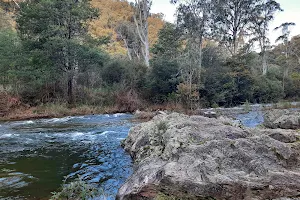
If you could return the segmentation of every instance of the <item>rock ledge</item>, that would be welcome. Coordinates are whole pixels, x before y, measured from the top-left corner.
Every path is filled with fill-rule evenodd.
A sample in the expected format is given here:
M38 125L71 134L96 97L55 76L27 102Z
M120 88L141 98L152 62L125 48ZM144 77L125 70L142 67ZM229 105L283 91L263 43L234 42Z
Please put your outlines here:
M200 116L188 116L174 113L169 115L162 114L155 117L150 121L136 126L131 129L128 137L123 144L125 150L129 152L135 162L135 172L119 190L117 199L124 200L157 199L158 195L162 194L180 199L230 199L235 200L296 199L300 196L300 149L299 134L292 132L284 132L280 130L270 130L248 129L234 126L221 120L208 118Z

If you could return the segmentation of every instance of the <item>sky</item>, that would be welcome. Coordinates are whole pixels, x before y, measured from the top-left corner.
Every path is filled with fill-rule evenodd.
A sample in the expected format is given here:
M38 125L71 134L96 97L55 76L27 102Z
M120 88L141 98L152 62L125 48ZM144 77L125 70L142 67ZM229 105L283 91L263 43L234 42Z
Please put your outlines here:
M276 38L282 33L278 30L279 31L274 31L273 29L278 26L285 22L292 22L296 23L296 27L295 25L291 30L291 36L294 36L300 34L300 0L277 0L277 1L281 6L284 10L284 11L280 13L276 13L274 21L270 24L270 30L269 37L272 44L276 44L275 43ZM165 16L165 20L170 22L174 22L175 20L174 13L175 15L176 10L176 6L173 5L169 3L169 0L153 0L153 2L151 10L152 13L163 13Z

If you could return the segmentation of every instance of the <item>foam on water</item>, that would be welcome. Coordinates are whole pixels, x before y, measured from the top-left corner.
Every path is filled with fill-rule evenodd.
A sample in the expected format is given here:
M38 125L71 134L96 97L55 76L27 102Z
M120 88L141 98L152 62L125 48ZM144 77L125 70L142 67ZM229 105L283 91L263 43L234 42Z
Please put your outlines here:
M71 133L72 137L80 137L84 135L84 133L80 132L73 132L75 133Z
M7 138L12 137L13 134L3 134L5 135L1 135L0 138Z
M106 135L110 133L116 133L116 131L105 131L100 134L98 135Z
M112 117L118 117L127 115L124 113L117 113L112 115L114 116Z
M9 138L21 136L18 134L13 134L9 133L7 134L0 135L0 139Z
M3 167L12 170L17 173L4 172L0 184L1 189L1 182L5 182L5 190L0 190L0 199L17 199L18 196L31 199L45 199L53 192L58 190L64 177L68 177L68 181L72 181L80 176L86 182L99 186L110 199L115 199L116 192L121 185L132 172L132 166L131 159L120 146L120 141L126 137L129 129L133 124L129 119L133 117L128 114L118 114L107 115L90 115L86 116L31 120L20 122L6 122L1 124L0 133L0 174ZM23 175L20 173L29 174L37 178L32 178L28 175Z
M69 121L71 118L72 117L65 117L63 118L54 118L46 120L44 121L47 123L60 123Z
M31 120L27 120L29 121L20 121L12 123L15 125L25 125L34 124L35 122Z

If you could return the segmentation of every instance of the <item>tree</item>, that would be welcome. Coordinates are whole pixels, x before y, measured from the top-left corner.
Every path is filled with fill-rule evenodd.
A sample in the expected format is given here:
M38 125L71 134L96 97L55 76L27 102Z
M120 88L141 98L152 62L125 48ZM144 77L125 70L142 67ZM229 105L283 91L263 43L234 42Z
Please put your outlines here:
M294 36L291 40L291 55L295 57L295 60L298 66L300 65L300 35L296 35L298 36Z
M125 47L127 51L128 58L132 61L135 57L139 62L141 59L141 44L136 28L134 24L129 22L122 22L117 26L116 31L118 35L118 39L123 41Z
M84 40L87 35L88 21L97 16L97 11L90 6L89 0L84 0L80 1L74 0L54 0L50 1L46 0L38 0L36 1L28 1L30 2L20 4L20 11L17 18L18 28L21 34L22 39L30 51L40 51L50 59L52 63L52 66L61 71L66 76L67 82L67 95L69 104L74 104L74 89L79 70L85 66L82 61L84 61L88 58L83 58L82 49L84 48L83 43Z
M253 29L253 33L254 37L251 41L258 41L259 46L261 51L262 59L262 70L263 76L267 74L268 65L267 67L267 51L270 47L270 42L268 37L267 37L269 29L268 30L270 22L274 19L274 14L278 11L284 11L280 8L280 4L273 0L261 0L256 6L253 11L251 18L251 28Z
M191 54L190 57L193 57L194 65L197 65L199 68L199 78L201 73L202 67L202 53L203 43L204 37L208 36L210 30L210 26L212 11L211 4L210 0L185 0L183 1L178 1L180 3L177 9L177 22L179 26L187 34L185 34L188 45L190 49L189 53ZM177 0L172 2L177 3Z
M244 42L244 38L247 34L247 30L249 27L251 20L251 16L254 11L255 5L257 1L255 0L224 0L222 1L214 0L214 18L213 29L213 33L216 39L222 43L227 49L231 55L237 55L238 51L242 47Z
M162 57L170 60L174 60L178 57L181 50L181 38L182 34L180 30L181 29L176 28L174 24L168 23L166 23L162 29L160 31L158 35L158 39L151 50L154 55L154 57Z
M192 104L197 104L199 99L199 93L198 91L201 84L201 81L203 45L204 38L209 36L210 30L210 26L212 11L212 3L208 0L183 0L175 1L173 0L172 3L179 3L177 10L177 25L183 34L181 38L184 42L184 49L181 54L178 60L181 65L181 74L182 82L178 86L178 92L181 97L181 100L185 103L191 108L195 106Z
M275 30L277 30L281 29L282 35L277 38L276 41L276 42L281 41L283 42L284 50L285 60L286 66L284 67L283 78L283 82L282 80L283 86L283 91L285 88L285 80L288 76L290 67L289 58L291 53L290 50L290 44L289 40L290 34L290 28L291 26L295 26L295 23L291 22L286 22L275 28Z
M135 7L135 11L134 16L133 16L137 31L142 47L141 49L142 55L144 59L145 65L149 67L150 66L149 62L150 56L150 49L148 31L149 33L148 26L148 19L150 15L150 11L152 3L152 0L136 0Z
M169 94L170 94L177 91L176 90L178 82L178 65L179 64L174 61L165 59L163 57L159 58L156 58L151 60L151 64L152 68L150 75L149 73L149 78L146 85L149 88L147 96L154 102L158 103L162 103L166 101Z
M20 55L21 47L20 39L18 37L16 32L12 30L6 29L0 29L0 72L1 70L0 77L0 85L4 86L12 84L17 84L16 80L16 76L15 69L20 63L22 59Z

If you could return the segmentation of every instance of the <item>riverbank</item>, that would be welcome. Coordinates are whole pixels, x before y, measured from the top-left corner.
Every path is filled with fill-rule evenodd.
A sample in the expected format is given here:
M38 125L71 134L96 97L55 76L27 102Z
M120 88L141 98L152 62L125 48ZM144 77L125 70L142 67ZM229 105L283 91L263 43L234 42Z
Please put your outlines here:
M79 105L71 107L65 103L54 103L56 104L48 103L50 104L45 104L33 107L22 105L15 108L11 109L2 116L0 116L0 121L13 121L26 120L46 118L59 118L69 116L76 116L96 114L102 114L125 113L132 113L137 110L132 110L124 108L120 108L119 106L101 106L83 105ZM164 105L147 105L143 108L139 108L144 112L139 113L138 118L143 119L141 120L147 119L151 119L155 115L156 111L161 110L175 111L184 113L188 114L189 110L184 110L181 106L173 104L166 104Z
M13 109L0 118L0 121L8 121L27 120L45 118L59 118L67 116L89 115L92 114L106 114L117 113L117 109L112 107L108 107L88 106L86 105L76 106L72 108L69 108L67 104L44 104L46 105L42 105L34 107L27 107L23 106Z
M135 111L122 108L115 106L104 106L80 105L74 106L70 108L66 103L50 103L33 107L27 106L19 106L13 109L12 109L3 116L0 116L0 121L13 121L26 120L46 118L59 118L69 116L75 116L97 114L129 113L133 113ZM188 115L197 114L211 113L212 112L218 115L224 115L229 117L233 117L238 114L245 113L254 110L262 110L281 109L296 108L300 108L300 102L278 102L280 103L268 104L245 104L240 106L229 108L203 108L191 111L191 110L184 109L181 105L177 104L147 105L143 108L140 108L141 112L137 109L138 113L136 117L142 120L150 120L156 115L158 110L166 110L166 111L183 113Z

